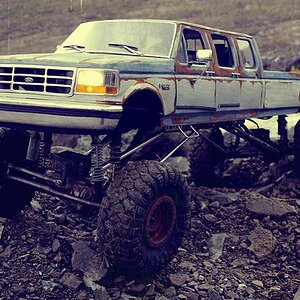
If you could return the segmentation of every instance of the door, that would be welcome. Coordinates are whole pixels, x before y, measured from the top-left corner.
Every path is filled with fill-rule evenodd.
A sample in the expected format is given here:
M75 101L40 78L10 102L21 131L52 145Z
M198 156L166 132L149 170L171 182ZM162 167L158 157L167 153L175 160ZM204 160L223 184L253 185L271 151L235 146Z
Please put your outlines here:
M196 113L205 110L215 110L215 81L210 78L208 68L209 70L210 62L203 64L197 62L196 54L197 50L205 49L209 48L209 43L204 39L200 30L189 27L184 27L182 31L182 36L178 51L175 69L176 73L177 93L176 113Z
M261 67L255 51L255 48L252 40L244 37L238 37L236 40L239 51L240 57L240 62L243 73L239 79L241 91L240 96L240 100L241 104L240 108L244 110L249 109L258 109L263 107L262 98L263 86L263 82L259 76L260 72L259 71Z
M239 110L240 108L240 84L238 79L240 75L238 66L238 62L235 50L234 52L233 42L230 35L225 35L217 33L212 33L210 36L210 41L212 45L216 60L215 63L215 72L214 77L216 84L216 111Z

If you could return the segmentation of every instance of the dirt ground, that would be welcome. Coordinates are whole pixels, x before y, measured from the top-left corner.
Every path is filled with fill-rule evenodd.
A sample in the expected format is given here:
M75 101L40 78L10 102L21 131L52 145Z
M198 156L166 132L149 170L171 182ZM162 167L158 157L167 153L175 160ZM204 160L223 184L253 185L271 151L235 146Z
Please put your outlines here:
M156 274L140 275L124 275L109 267L97 251L96 216L82 217L76 208L48 195L37 193L30 206L12 220L0 219L0 299L162 299L273 299L293 299L300 286L299 266L300 258L300 228L299 224L300 198L300 181L292 171L293 163L293 156L289 156L277 163L266 164L260 158L250 159L237 159L229 161L219 188L196 187L190 182L190 190L192 197L192 209L191 228L177 254L168 265ZM183 158L178 158L182 165Z

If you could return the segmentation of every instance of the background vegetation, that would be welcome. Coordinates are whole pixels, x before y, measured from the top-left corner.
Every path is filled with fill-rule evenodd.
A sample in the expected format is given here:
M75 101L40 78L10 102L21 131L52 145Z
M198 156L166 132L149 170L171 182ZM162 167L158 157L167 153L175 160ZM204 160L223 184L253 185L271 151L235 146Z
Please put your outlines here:
M25 53L52 52L79 23L92 20L124 18L155 18L183 20L203 24L209 26L247 33L255 36L263 53L266 63L283 69L300 54L300 0L182 0L122 0L21 0L0 0L0 54Z

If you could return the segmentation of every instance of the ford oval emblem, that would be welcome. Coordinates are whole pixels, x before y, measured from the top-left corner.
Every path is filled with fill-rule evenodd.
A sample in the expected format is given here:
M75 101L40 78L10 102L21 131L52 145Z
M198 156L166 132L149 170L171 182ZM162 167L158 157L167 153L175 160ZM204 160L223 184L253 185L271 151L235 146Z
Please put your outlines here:
M33 83L34 79L31 77L27 77L23 80L27 83Z

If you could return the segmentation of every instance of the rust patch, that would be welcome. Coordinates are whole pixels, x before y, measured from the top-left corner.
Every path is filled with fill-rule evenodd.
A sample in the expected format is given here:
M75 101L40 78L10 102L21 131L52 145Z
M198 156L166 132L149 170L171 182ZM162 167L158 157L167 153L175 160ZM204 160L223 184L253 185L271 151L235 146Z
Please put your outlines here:
M211 122L219 122L224 120L225 116L226 115L222 115L218 114L220 115L213 115L211 120L213 121Z
M262 84L262 82L258 81L248 81L254 86L256 84Z
M255 118L257 116L257 112L253 111L249 112L250 111L247 112L243 111L239 113L240 116L244 116L248 117L249 115L253 118Z
M187 118L180 117L182 118L178 117L174 117L173 119L172 117L172 124L177 124L178 125L183 123L189 119Z

